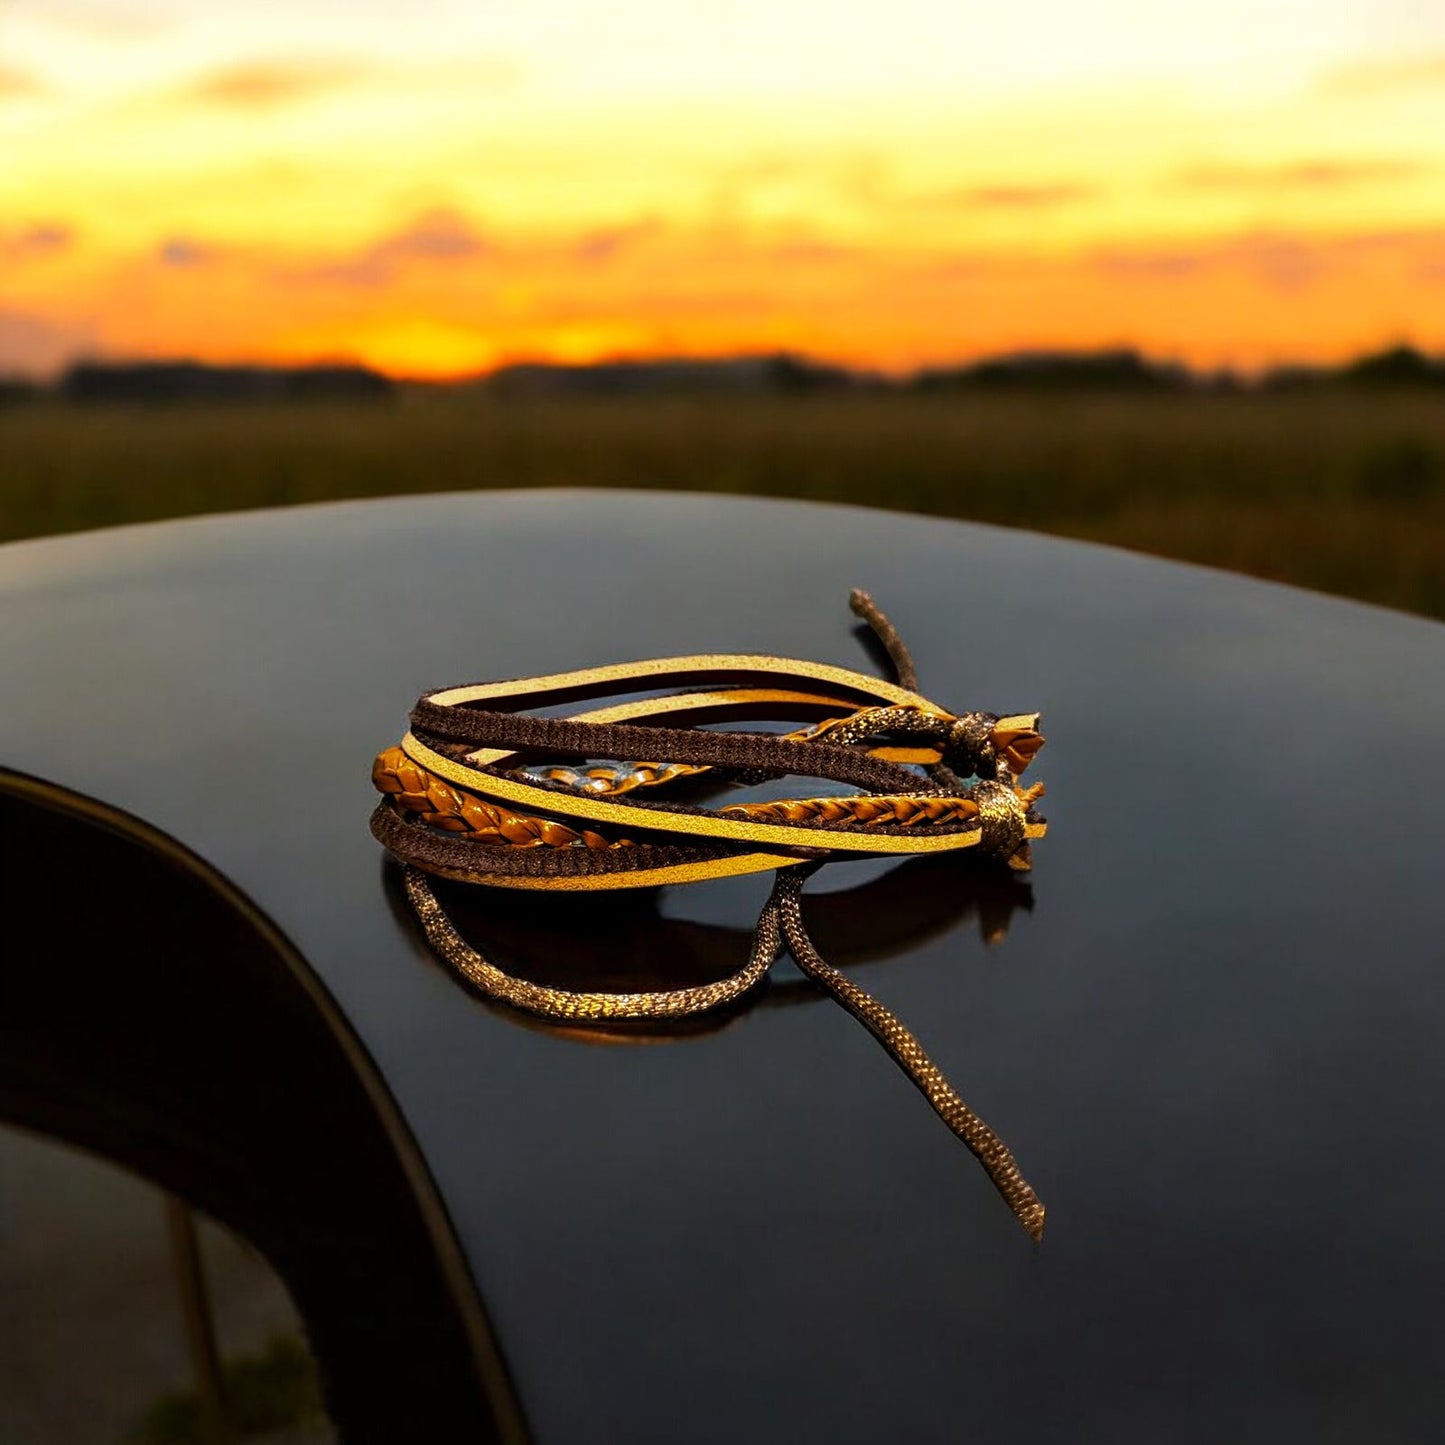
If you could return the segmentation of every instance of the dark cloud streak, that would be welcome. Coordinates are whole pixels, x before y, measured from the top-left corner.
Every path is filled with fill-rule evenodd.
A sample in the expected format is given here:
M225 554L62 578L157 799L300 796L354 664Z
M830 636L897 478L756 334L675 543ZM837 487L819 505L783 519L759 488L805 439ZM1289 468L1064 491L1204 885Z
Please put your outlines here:
M422 213L400 230L382 237L353 255L322 263L307 272L311 280L361 287L382 287L390 282L402 266L413 264L451 263L489 256L496 250L463 213L449 208L438 208Z
M218 248L190 237L176 236L164 240L157 250L157 257L164 266L183 269L197 268L209 265L221 258Z
M578 260L588 264L601 264L612 260L662 231L662 225L654 220L643 220L599 229L586 233L574 243L573 253Z
M0 256L9 261L17 262L52 257L70 250L75 242L75 234L71 227L59 222L37 222L15 232L0 232Z

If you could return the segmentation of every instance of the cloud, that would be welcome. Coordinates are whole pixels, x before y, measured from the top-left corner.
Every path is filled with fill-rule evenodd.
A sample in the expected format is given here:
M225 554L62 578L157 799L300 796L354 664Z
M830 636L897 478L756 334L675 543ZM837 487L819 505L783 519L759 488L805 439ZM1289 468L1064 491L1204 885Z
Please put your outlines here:
M220 258L219 248L184 235L165 239L157 248L157 257L163 265L176 268L193 268L208 265Z
M1427 273L1434 257L1445 257L1441 231L1364 232L1331 237L1311 237L1264 231L1242 233L1199 243L1193 247L1153 248L1099 248L1086 257L1092 268L1108 280L1173 282L1228 273L1250 278L1281 294L1300 292L1329 277L1340 277L1383 266L1404 272Z
M380 287L391 281L401 267L411 264L448 263L480 257L492 253L492 243L482 236L463 213L449 208L436 208L423 213L401 229L377 240L351 256L321 263L310 272L312 279L366 287Z
M1273 190L1277 188L1327 190L1402 178L1418 174L1427 169L1418 162L1387 158L1361 159L1315 159L1260 166L1221 164L1192 167L1177 174L1176 181L1187 187L1205 189Z
M1040 183L1002 183L950 189L936 192L890 197L886 202L937 211L967 210L1023 213L1039 211L1076 204L1097 198L1103 194L1102 187L1076 182L1044 182Z
M1319 279L1325 270L1331 268L1339 251L1347 251L1349 247L1334 247L1291 236L1262 233L1241 236L1221 248L1220 258L1258 277L1276 291L1288 292L1306 289Z
M1281 234L1248 233L1188 248L1150 249L1107 249L1094 252L1090 258L1095 269L1110 279L1176 282L1210 271L1233 271L1251 275L1277 291L1296 291L1313 283L1329 261L1328 246Z
M365 74L364 68L352 61L321 61L249 62L213 71L197 79L185 92L186 98L210 106L240 109L271 109L306 101L328 92L353 84Z
M662 230L661 224L654 220L643 220L630 223L597 229L578 238L572 247L572 254L583 263L599 264L613 259L624 251L657 234Z
M1208 263L1206 253L1178 249L1158 250L1145 248L1137 250L1107 249L1095 251L1089 259L1094 268L1106 276L1121 279L1178 280L1191 275Z
M481 54L427 64L389 64L346 57L314 58L306 60L251 60L204 73L179 92L180 100L218 109L264 111L305 103L340 90L376 84L432 88L459 85L503 88L519 80L520 70L508 57Z
M0 103L13 99L25 99L43 93L47 87L41 78L34 72L0 62Z
M374 248L375 253L391 259L452 259L480 255L489 247L462 213L448 208L437 208L421 214L407 227L382 241Z
M74 245L75 235L70 227L58 222L38 222L15 232L0 232L0 257L12 263L46 258L64 253Z
M1047 183L1043 184L1005 184L973 187L954 194L954 199L970 207L982 209L1015 210L1043 209L1076 203L1099 194L1096 187L1075 183Z

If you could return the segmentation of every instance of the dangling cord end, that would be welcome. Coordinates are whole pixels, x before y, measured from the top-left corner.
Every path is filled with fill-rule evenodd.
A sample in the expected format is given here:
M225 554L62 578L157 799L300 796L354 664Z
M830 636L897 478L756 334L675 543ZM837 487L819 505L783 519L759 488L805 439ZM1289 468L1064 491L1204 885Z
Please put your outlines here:
M801 918L801 893L808 869L798 868L781 871L767 909L775 912L790 953L801 970L826 990L874 1035L929 1101L935 1112L977 1157L1004 1200L1036 1244L1042 1239L1046 1208L1020 1172L1012 1153L987 1124L964 1103L912 1034L889 1010L822 959L811 942Z
M855 588L849 593L850 610L868 625L885 650L899 685L913 692L918 692L917 670L909 649L895 626L867 590ZM949 789L959 791L964 783L944 762L940 761L927 767L928 774Z
M868 592L855 588L850 592L849 605L853 613L868 624L886 651L900 686L914 693L918 690L917 672L910 652L897 629Z

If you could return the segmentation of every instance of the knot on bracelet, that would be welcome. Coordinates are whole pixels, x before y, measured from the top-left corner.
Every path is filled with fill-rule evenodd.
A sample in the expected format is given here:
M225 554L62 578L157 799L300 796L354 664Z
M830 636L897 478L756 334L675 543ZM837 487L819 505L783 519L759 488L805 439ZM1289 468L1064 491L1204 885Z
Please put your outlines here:
M982 776L991 776L997 766L997 755L993 735L999 720L996 715L985 712L966 712L958 715L946 732L945 749L968 763L970 769Z
M981 848L1010 861L1025 841L1027 833L1027 817L1026 806L1020 794L1006 784L981 778L971 789L972 798L978 804L981 829Z

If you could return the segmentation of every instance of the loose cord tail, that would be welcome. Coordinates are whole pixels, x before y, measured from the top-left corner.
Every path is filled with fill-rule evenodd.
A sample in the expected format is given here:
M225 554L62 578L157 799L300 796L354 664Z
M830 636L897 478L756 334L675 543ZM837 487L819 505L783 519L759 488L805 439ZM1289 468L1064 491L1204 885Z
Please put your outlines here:
M821 958L807 933L802 919L801 896L808 869L781 871L758 927L770 931L771 916L775 916L788 950L800 969L864 1025L902 1068L942 1120L974 1154L1017 1219L1036 1243L1042 1239L1046 1208L1022 1175L1012 1153L994 1131L968 1106L929 1057L912 1033L884 1006Z
M868 625L885 650L895 674L895 679L900 686L914 692L918 690L917 670L911 652L898 630L869 592L855 587L849 594L849 609ZM941 759L927 768L928 775L938 784L956 792L964 786L963 779Z
M402 879L410 903L434 950L484 993L514 1007L563 1023L593 1023L674 1019L692 1016L732 1002L759 984L783 948L774 890L756 926L748 960L732 974L709 984L665 990L624 993L567 990L544 985L507 973L470 945L452 923L433 890L427 874L414 866L405 866Z
M883 646L893 667L896 680L900 686L914 692L918 690L917 672L909 649L895 626L867 591L855 588L850 592L849 605L854 614L867 623Z
M812 869L806 865L781 871L758 919L747 961L733 974L710 984L682 989L634 993L574 992L536 984L498 968L463 939L434 895L427 875L412 866L403 870L407 896L433 948L481 991L510 1005L562 1023L675 1019L695 1015L734 1001L760 983L785 944L800 969L869 1030L922 1093L936 1113L979 1160L1001 1196L1035 1242L1042 1238L1045 1210L1001 1139L960 1097L908 1029L888 1009L821 958L807 933L800 910L803 885Z

